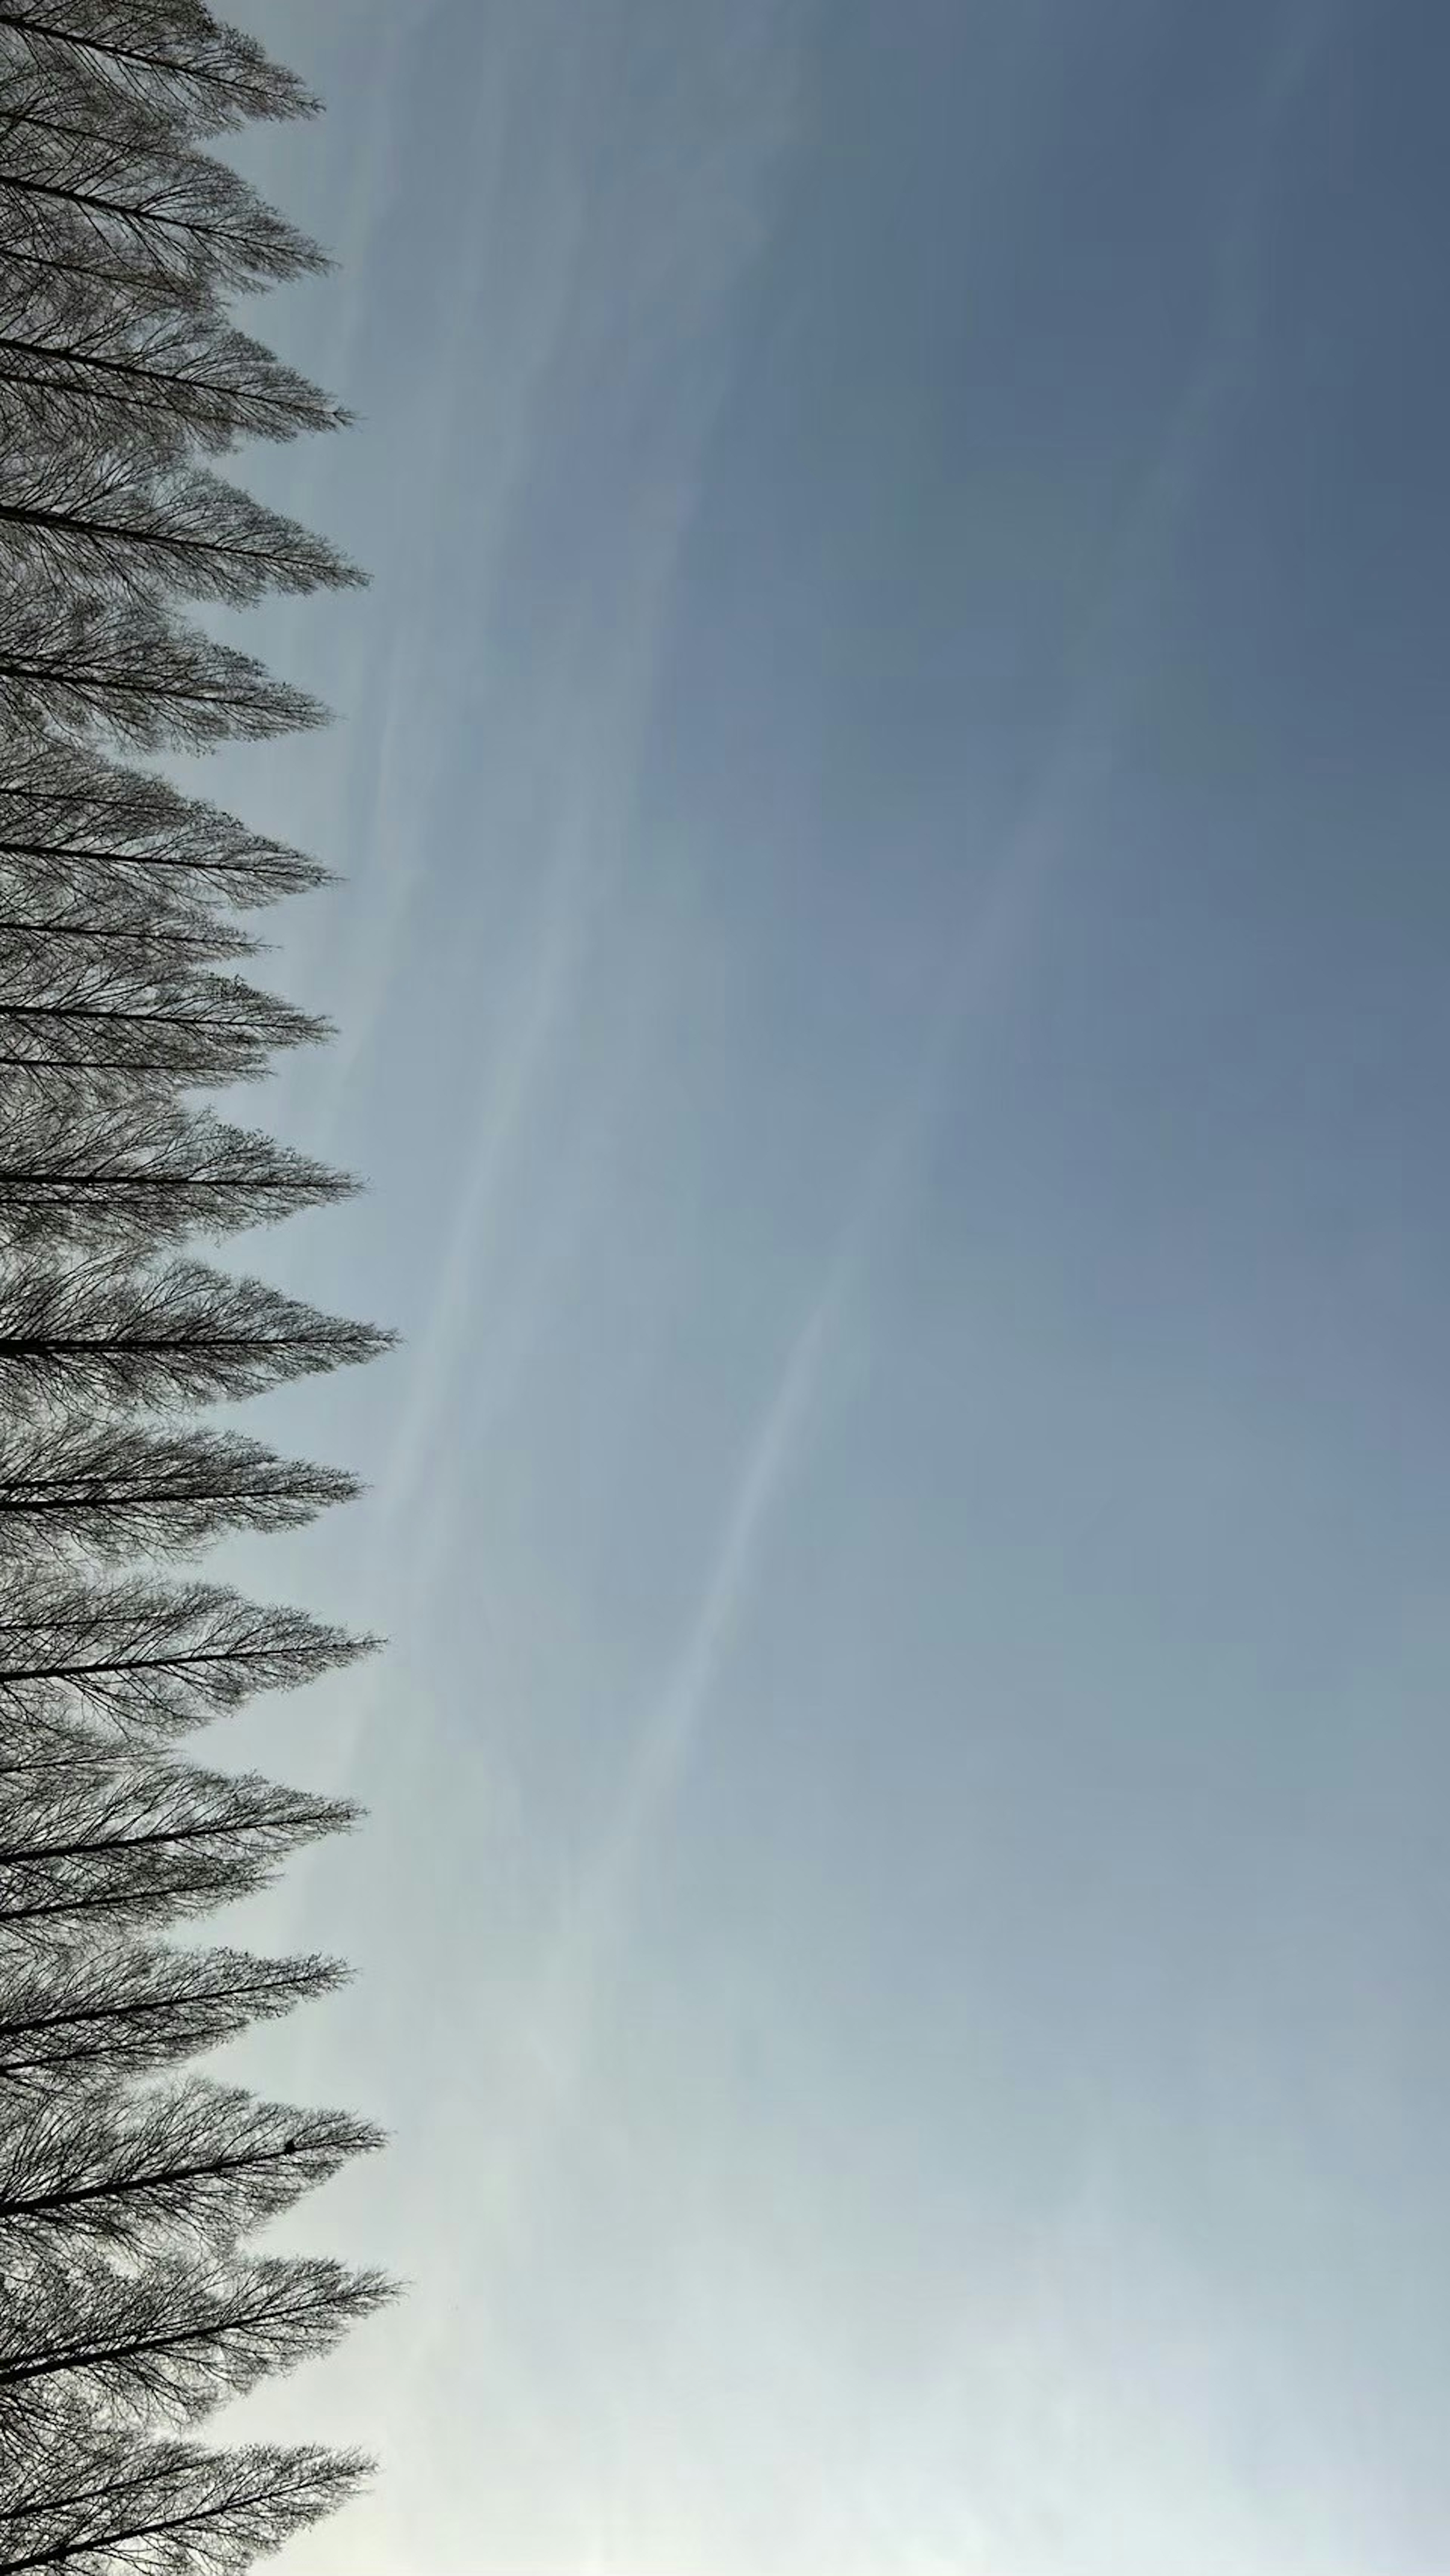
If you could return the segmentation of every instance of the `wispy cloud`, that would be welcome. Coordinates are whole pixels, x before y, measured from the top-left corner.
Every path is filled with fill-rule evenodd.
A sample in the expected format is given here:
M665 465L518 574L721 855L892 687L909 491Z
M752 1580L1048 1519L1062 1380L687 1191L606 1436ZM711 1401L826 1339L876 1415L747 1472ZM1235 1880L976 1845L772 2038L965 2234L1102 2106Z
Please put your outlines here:
M642 1720L611 1807L582 1866L558 1932L515 2002L521 2088L478 2172L470 2272L481 2279L497 2253L529 2237L546 2183L549 2142L569 2124L584 2096L611 1982L620 1971L641 1874L682 1784L772 1547L788 1492L823 1414L833 1353L846 1318L869 1308L874 1260L910 1217L910 1198L944 1110L971 1076L973 1047L1019 999L1036 932L1060 876L1091 844L1092 810L1120 758L1151 656L1155 624L1184 522L1231 419L1253 343L1253 234L1275 147L1313 53L1300 12L1273 56L1230 189L1218 301L1198 360L1123 530L1110 579L1081 649L1078 687L1032 791L992 865L964 895L952 966L902 1092L886 1108L829 1261L744 1438L686 1632L660 1691ZM1056 2493L1035 2505L1028 2427L1003 2419L994 2495L970 2500L937 2461L915 2500L911 2565L997 2564L1000 2547L1026 2564L1077 2569L1072 2547L1096 2547L1090 2514L1108 2509L1101 2475L1090 2480L1075 2436L1055 2469ZM1013 2349L1027 2402L1047 2423L1081 2411L1078 2359L1053 2361L1046 2317L1031 2306L1017 2315ZM883 2547L900 2532L900 2510L922 2466L883 2455L876 2467ZM460 1330L467 1310L470 1258L462 1253L452 1289ZM1220 2497L1217 2528L1249 2534L1238 2503ZM440 1333L437 1384L446 1387L452 1326ZM852 2479L853 2511L872 2509L867 2485ZM1170 2528L1148 2516L1142 2532Z
M411 1620L422 1622L458 1497L450 1462L464 1398L473 1429L518 1362L518 1341L480 1330L538 1160L628 851L635 790L669 634L675 578L728 357L732 305L771 210L788 136L803 12L748 5L706 36L694 10L679 46L660 0L648 134L612 130L606 187L590 107L621 35L623 12L554 3L489 13L488 77L453 309L487 319L487 341L461 329L438 358L439 416L427 454L443 531L465 525L477 626L439 637L428 608L436 561L381 644L371 684L381 714L366 918L340 1003L349 1036L325 1115L334 1120L394 1026L395 976L439 836L463 882L457 816L468 811L485 868L491 836L528 817L532 870L491 1024L473 1033L476 1081L446 1105L448 1212L421 1325L408 1352L409 1405L379 1476L364 1589L385 1557L401 1561ZM1077 685L1055 744L989 867L965 870L950 963L911 1070L866 1151L828 1256L742 1424L675 1650L639 1721L560 1920L509 1999L508 2085L479 2117L465 2001L458 1999L447 2075L459 2098L436 2113L469 2165L446 2256L390 2342L387 2404L427 2450L428 2372L461 2363L459 2312L486 2317L490 2275L540 2235L553 2151L581 2114L644 1878L729 1680L730 1660L775 1562L791 1499L832 1399L833 1369L847 1329L869 1326L877 1259L897 1241L942 1117L974 1075L974 1053L1026 990L1035 935L1065 869L1091 862L1091 818L1131 730L1180 536L1242 395L1257 330L1256 244L1262 202L1325 20L1319 9L1285 10L1224 191L1218 290L1198 360L1122 530L1110 580L1078 648ZM863 2446L813 2526L797 2491L806 2565L836 2565L850 2515L883 2566L978 2568L987 2576L1266 2566L1262 2534L1286 2529L1249 2500L1214 2493L1218 2465L1133 2392L1147 2313L1154 2356L1171 2362L1183 2317L1205 2318L1194 2283L1155 2316L1150 2288L1095 2337L1089 2321L1121 2250L1094 2240L1088 2261L1070 2228L1042 2248L1043 2273L978 2306L911 2424L878 2387L839 2402L826 2354L802 2350L781 2441L798 2452L817 2377L824 2439L859 2405ZM576 414L578 471L589 470L590 403L617 398L622 377L639 416L670 426L636 480L619 466L596 507L621 519L618 544L586 582L548 555L540 456L558 468ZM567 604L517 638L493 630L498 600L525 592L535 549L539 592ZM514 100L557 142L526 167L505 150ZM559 1241L581 1222L575 1178L543 1191ZM352 1699L360 1732L393 1685L385 1668ZM1204 2399L1203 2377L1189 2368L1167 2382L1187 2414ZM1140 2462L1168 2451L1174 2470L1134 2500ZM704 344L711 355L688 400L665 399ZM366 2564L367 2517L342 2540L337 2564ZM1202 2549L1182 2528L1176 2487L1197 2495Z
M407 1410L377 1474L368 1541L418 1617L436 1580L457 1492L448 1432L466 1384L469 1422L482 1420L509 1364L508 1336L480 1332L506 1221L512 1263L525 1201L553 1207L556 1228L572 1221L538 1155L539 1129L569 1072L571 1036L598 966L599 938L628 871L637 779L668 643L678 560L696 505L706 446L729 375L735 303L770 226L794 127L808 4L755 0L719 24L682 31L668 8L578 13L554 4L492 13L471 179L446 306L454 327L430 374L430 560L379 576L387 608L367 693L377 711L360 939L332 989L345 1033L304 1141L339 1151L354 1090L386 1046L417 904L435 869L465 893L501 848L510 860L505 954L479 956L487 1008L449 1038L459 1091L436 1112L449 1131L437 1171L446 1195L425 1310L409 1334ZM610 459L593 518L597 554L578 566L559 556L550 493L600 474L600 453ZM375 1673L352 1702L357 1738L370 1727L387 1680ZM642 422L644 439L599 445L600 421ZM467 550L468 594L450 576L457 549ZM459 15L463 55L478 43L478 23ZM611 1068L595 1066L590 1091L609 1087Z

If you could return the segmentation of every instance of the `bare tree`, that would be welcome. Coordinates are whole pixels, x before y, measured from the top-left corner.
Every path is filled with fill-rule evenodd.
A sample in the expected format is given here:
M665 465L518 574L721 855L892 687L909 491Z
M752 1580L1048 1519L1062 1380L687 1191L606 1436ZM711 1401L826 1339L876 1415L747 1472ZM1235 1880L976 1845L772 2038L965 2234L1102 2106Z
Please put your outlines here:
M37 129L43 133L105 135L114 148L124 145L141 159L180 148L196 140L198 131L177 113L175 103L149 99L105 81L57 77L55 61L10 28L0 29L0 134Z
M257 740L322 724L325 710L303 691L275 679L253 658L164 618L155 608L93 596L58 601L47 591L33 586L14 590L0 605L0 720L32 733L52 726L84 738L103 728L125 744L149 751L204 749L230 738Z
M348 2270L336 2262L275 2257L239 2262L160 2260L136 2274L121 2273L99 2260L63 2266L41 2257L17 2269L18 2293L0 2312L0 2429L42 2421L45 2403L93 2403L121 2422L154 2423L161 2414L192 2421L264 2378L328 2350L348 2327L375 2312L391 2297L391 2285L377 2272Z
M117 327L128 333L144 332L178 315L204 326L220 327L225 308L202 280L177 281L136 242L110 241L74 231L43 234L33 222L11 220L0 231L0 329L25 337Z
M122 1107L62 1095L18 1103L0 1135L0 1242L29 1245L125 1246L140 1252L199 1234L214 1237L275 1222L306 1208L334 1204L356 1193L355 1179L270 1139L205 1115L183 1119L166 1100L133 1100Z
M131 2433L98 2429L80 2414L34 2450L30 2464L20 2473L0 2466L0 2576L21 2576L21 2571L64 2568L73 2576L111 2576L122 2567L135 2576L236 2576L357 2494L372 2465L359 2455L316 2448L258 2445L222 2451L173 2440L138 2445Z
M213 972L175 973L165 982L139 983L117 966L78 964L34 991L0 997L0 1070L34 1083L51 1073L85 1073L98 1097L110 1085L129 1090L139 1078L168 1086L228 1084L259 1079L270 1071L273 1051L323 1041L330 1033L328 1023L238 978Z
M169 900L239 909L261 906L330 881L326 871L301 853L254 830L204 801L188 798L166 779L112 764L87 748L42 735L0 748L0 858L11 876L23 868L34 882L95 906L120 898L148 900L157 889Z
M93 2248L134 2261L171 2249L227 2253L351 2160L384 2144L378 2128L343 2112L310 2110L260 2101L249 2092L194 2076L169 2090L149 2087L128 2097L77 2089L40 2100L0 2132L0 2272L36 2251L69 2259Z
M47 1426L43 1433L15 1428L0 1437L0 1562L53 1561L80 1550L108 1563L143 1554L174 1555L202 1549L233 1529L278 1530L302 1526L324 1508L355 1497L358 1482L344 1471L280 1457L263 1445L228 1431L158 1433L104 1422L100 1428Z
M78 964L37 989L0 997L0 1070L33 1085L49 1074L86 1074L97 1097L116 1084L127 1092L140 1080L169 1087L219 1085L259 1079L270 1071L273 1051L322 1042L331 1032L326 1022L236 977L213 972L175 973L167 982L138 983L118 966ZM6 1085L7 1106L14 1100L16 1084Z
M323 251L266 203L235 170L208 155L177 147L145 153L138 151L134 131L113 136L74 116L15 118L0 130L0 204L5 206L7 231L45 261L71 252L119 259L128 275L134 270L164 282L169 301L178 304L296 278L331 266Z
M87 1765L14 1765L0 1774L0 1936L37 1942L66 1941L193 1918L264 1888L294 1850L349 1828L357 1819L356 1807L277 1785L256 1775L211 1773L179 1762L134 1766L114 1757Z
M36 0L0 10L0 34L12 41L11 66L33 85L35 72L44 73L72 113L78 101L94 101L93 112L103 117L113 103L153 110L193 133L222 132L255 120L283 120L316 114L319 102L291 72L273 60L255 40L222 23L197 0Z
M124 1736L168 1737L205 1724L262 1691L290 1689L348 1665L374 1649L378 1640L337 1629L295 1609L252 1603L234 1590L194 1581L173 1585L135 1579L102 1587L84 1581L14 1588L0 1612L0 1724L12 1732L82 1715Z
M358 587L363 577L335 548L206 471L172 472L159 481L150 460L48 457L0 462L0 543L13 559L20 579L41 583L103 580L118 594L151 601L170 592L240 607L269 591L304 594L320 588Z
M245 1396L301 1377L369 1360L388 1347L392 1337L376 1328L332 1317L255 1279L233 1277L189 1261L146 1272L112 1260L65 1272L18 1271L8 1280L0 1268L0 1403L169 1408Z
M258 2022L272 2020L339 1988L349 1973L338 1961L316 1957L264 1959L226 1948L209 1950L87 1940L40 1954L14 1947L0 1962L0 2102L15 2103L47 2090L122 2084L210 2050Z
M196 0L24 0L0 11L0 1481L0 2527L0 2571L65 2566L80 2576L231 2576L353 2492L364 2464L311 2448L208 2452L175 2437L179 2425L330 2341L389 2294L379 2275L244 2254L250 2234L379 2137L351 2114L284 2108L178 2067L339 1982L337 1963L165 1945L160 1935L266 1887L291 1853L355 1821L348 1803L176 1760L173 1738L249 1698L344 1665L372 1642L198 1581L125 1570L136 1560L191 1555L231 1530L292 1529L355 1491L354 1479L223 1431L133 1418L239 1396L377 1353L391 1337L164 1253L348 1195L348 1176L180 1102L181 1091L253 1075L324 1027L235 971L255 947L238 914L326 879L313 860L96 748L169 755L317 724L317 702L176 616L177 601L230 606L359 580L339 552L204 466L242 440L337 427L342 410L233 323L230 294L324 266L320 251L199 142L256 117L310 113L304 87Z
M149 975L171 980L199 967L238 960L258 953L260 944L233 920L143 886L138 894L85 904L63 886L47 896L29 868L14 869L0 856L0 942L9 957L20 990L48 989L78 973L87 978L119 974L135 982Z
M125 455L169 466L193 451L219 455L245 439L283 441L348 425L348 412L252 338L212 314L160 314L133 322L104 310L91 316L69 312L63 303L37 310L31 294L22 313L0 314L0 391L0 425L17 451L29 442L42 443L53 457Z

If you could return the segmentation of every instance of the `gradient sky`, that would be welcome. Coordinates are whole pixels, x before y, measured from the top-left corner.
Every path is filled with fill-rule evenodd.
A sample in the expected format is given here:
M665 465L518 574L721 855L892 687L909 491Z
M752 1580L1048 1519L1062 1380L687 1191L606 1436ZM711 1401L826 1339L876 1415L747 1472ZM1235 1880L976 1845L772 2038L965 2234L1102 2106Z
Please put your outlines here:
M345 891L292 909L277 975L344 1033L272 1088L265 1115L293 1140L369 1170L371 1198L264 1241L270 1277L405 1331L398 1358L251 1410L258 1428L364 1469L372 1497L301 1540L230 1551L249 1584L391 1632L379 1666L231 1727L226 1753L364 1797L371 1826L292 1874L247 1930L347 1952L363 1973L346 1997L230 2054L239 2072L385 2119L394 2150L303 2209L297 2238L404 2271L408 2304L247 2410L251 2423L370 2443L385 2465L372 2499L286 2560L316 2576L1443 2576L1450 2562L1447 1952L1447 944L1447 12L1432 0L390 0L253 0L245 18L329 97L324 126L252 137L248 166L341 256L341 275L270 300L260 327L365 416L349 441L258 458L249 479L367 560L371 593L254 616L246 639L345 711L328 737L213 761L206 785L348 871Z

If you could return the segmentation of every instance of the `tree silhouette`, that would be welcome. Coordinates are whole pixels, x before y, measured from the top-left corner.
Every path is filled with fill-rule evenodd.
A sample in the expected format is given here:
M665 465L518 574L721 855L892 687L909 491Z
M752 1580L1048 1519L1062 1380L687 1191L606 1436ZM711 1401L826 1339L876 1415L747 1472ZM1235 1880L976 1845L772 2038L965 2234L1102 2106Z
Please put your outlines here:
M0 35L16 42L11 74L33 84L42 75L69 112L85 101L101 117L120 108L152 112L194 134L219 133L258 120L281 120L315 115L320 103L293 74L270 58L256 41L217 20L198 0L35 0L35 5L0 9Z
M146 601L169 592L240 607L269 591L303 594L325 587L359 586L363 576L334 548L207 471L176 472L158 482L154 468L123 457L0 464L0 547L15 565L15 577L49 586L57 580L105 581L118 592Z
M81 1715L123 1735L172 1736L231 1712L257 1692L294 1688L370 1653L378 1641L326 1625L295 1609L252 1603L232 1589L195 1582L168 1585L136 1579L103 1587L85 1580L18 1587L0 1613L0 1722L12 1731Z
M297 278L330 265L319 248L267 205L235 171L208 156L174 147L147 154L123 134L118 140L85 123L33 116L11 122L0 141L0 206L4 206L7 233L48 262L58 253L99 254L120 260L125 271L164 287L168 303L180 304Z
M91 2401L115 2419L145 2426L164 2412L192 2422L262 2378L326 2351L350 2325L373 2313L390 2296L390 2285L375 2273L350 2271L337 2262L273 2257L236 2262L170 2257L126 2275L95 2258L81 2264L37 2256L14 2270L22 2294L0 2313L0 2432L44 2421L46 2405Z
M195 1917L265 1887L292 1851L349 1827L359 1813L354 1806L279 1786L256 1775L212 1773L174 1761L136 1764L115 1756L108 1761L17 1766L0 1773L0 1933L34 1942L94 1935L99 1924L128 1929Z
M280 1220L305 1208L335 1204L356 1192L357 1181L299 1152L205 1114L181 1118L166 1100L131 1099L120 1106L62 1093L58 1098L30 1097L17 1102L0 1135L0 1240L32 1247L122 1245L138 1252L199 1234L214 1237Z
M348 1974L338 1961L316 1957L260 1959L232 1949L180 1949L130 1942L103 1945L87 1942L41 1954L15 1948L0 1967L0 2115L11 2119L27 2098L57 2087L96 2089L158 2072L219 2045L242 2031L338 1989Z
M59 307L36 312L33 288L12 311L0 300L0 422L14 448L34 439L58 459L120 455L166 466L193 451L219 455L245 439L283 441L348 425L348 412L256 341L210 313L151 315L132 324L105 310L89 318Z
M119 767L85 748L44 734L8 746L0 784L0 857L9 876L99 907L115 900L162 899L235 909L258 907L329 882L327 872L303 854L257 832L211 805L185 796L166 778Z
M118 965L67 961L49 983L0 997L0 1069L36 1080L50 1072L89 1074L99 1092L102 1081L129 1084L139 1077L158 1077L172 1085L212 1085L257 1079L269 1072L272 1051L320 1041L330 1034L327 1023L237 978L216 973L174 973L164 982L139 983Z
M362 578L338 548L257 501L215 469L234 447L340 427L345 410L235 324L231 295L323 269L323 254L205 144L257 117L306 117L317 104L294 77L196 0L28 0L0 11L0 1585L0 2571L67 2567L77 2576L232 2576L355 2493L367 2463L307 2445L202 2449L184 2426L269 2373L322 2350L390 2295L377 2273L248 2252L251 2235L380 2139L364 2118L264 2101L191 2061L340 1984L337 1961L195 1946L194 1926L216 1909L263 1892L292 1853L354 1824L349 1802L179 1758L179 1739L249 1700L345 1668L374 1641L159 1566L235 1532L292 1530L357 1491L353 1478L193 1419L195 1410L373 1357L392 1337L186 1255L189 1247L348 1197L355 1181L189 1097L269 1073L281 1053L326 1036L325 1025L238 971L256 947L244 914L328 881L317 862L134 762L315 726L318 702L180 613L352 585Z
M78 972L89 976L124 975L134 982L148 976L169 980L198 967L255 954L260 944L237 924L189 903L154 897L144 888L141 900L120 899L87 905L62 889L47 898L27 871L16 874L0 858L0 939L9 955L19 990L45 989Z
M243 2237L282 2213L351 2158L382 2146L381 2132L345 2113L299 2109L260 2101L246 2091L194 2077L166 2091L151 2086L126 2098L71 2089L36 2102L0 2134L0 2267L7 2269L36 2251L68 2259L96 2248L135 2261L172 2247L231 2253Z
M0 2576L65 2566L76 2576L95 2576L123 2566L134 2576L175 2576L182 2568L201 2576L233 2576L345 2503L365 2480L368 2464L357 2456L307 2447L250 2446L223 2452L173 2440L138 2445L133 2435L64 2422L33 2446L33 2461L20 2476L0 2465Z
M99 1429L74 1425L13 1428L0 1442L0 1563L81 1551L109 1563L137 1554L167 1555L196 1552L235 1528L261 1532L301 1527L325 1507L354 1498L358 1482L344 1471L280 1457L262 1444L232 1432L196 1431L165 1433L104 1421Z
M373 1327L335 1319L254 1279L232 1277L189 1261L148 1273L111 1262L62 1272L31 1270L0 1286L0 1408L7 1402L170 1407L241 1397L299 1377L371 1359L388 1346L390 1336Z
M105 727L129 746L148 751L206 749L228 739L257 740L322 724L325 711L306 692L273 679L260 662L169 619L154 607L90 593L59 601L44 585L15 586L0 602L0 719L26 732L52 726L84 736Z

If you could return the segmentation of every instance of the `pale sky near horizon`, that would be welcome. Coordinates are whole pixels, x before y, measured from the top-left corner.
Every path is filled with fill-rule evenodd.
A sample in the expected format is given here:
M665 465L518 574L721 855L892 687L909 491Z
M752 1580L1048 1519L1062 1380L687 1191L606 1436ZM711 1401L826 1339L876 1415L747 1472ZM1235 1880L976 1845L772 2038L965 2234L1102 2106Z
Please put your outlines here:
M342 265L260 310L256 326L363 415L348 439L257 458L248 479L364 559L371 592L265 611L244 638L341 710L328 736L211 762L204 785L347 871L347 887L278 919L277 977L343 1031L251 1105L283 1134L369 1172L370 1197L262 1241L267 1275L405 1333L387 1363L249 1409L257 1428L363 1470L371 1496L301 1539L229 1552L248 1584L390 1632L377 1666L229 1726L216 1751L363 1797L370 1826L291 1873L246 1929L352 1957L356 1986L224 2061L283 2091L380 2116L394 2147L305 2205L288 2234L406 2274L407 2304L245 2410L247 2422L376 2449L375 2491L278 2563L310 2576L1450 2576L1446 1734L1446 663L1450 377L1441 312L1450 19L1423 0L464 0L251 0L244 19L327 95L324 123L250 138L247 164Z

